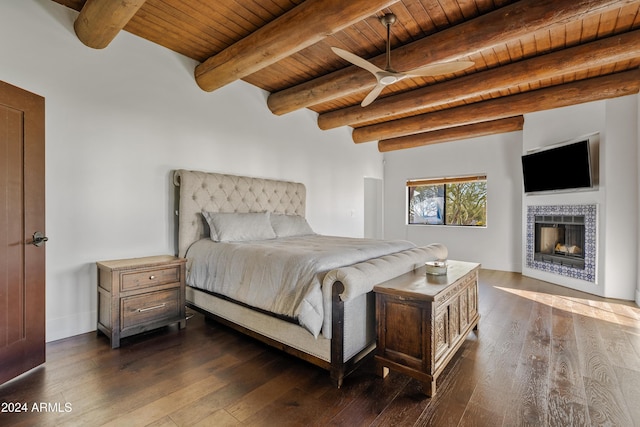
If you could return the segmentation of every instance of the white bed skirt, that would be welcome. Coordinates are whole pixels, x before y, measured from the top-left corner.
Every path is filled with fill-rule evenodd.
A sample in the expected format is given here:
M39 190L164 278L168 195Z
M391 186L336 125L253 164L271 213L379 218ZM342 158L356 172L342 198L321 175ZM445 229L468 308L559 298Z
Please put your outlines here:
M330 363L331 359L331 340L325 338L321 335L316 339L309 331L299 325L283 320L215 296L191 286L186 286L186 301L195 307L227 320L264 336ZM348 360L362 350L375 344L375 305L373 294L369 293L345 302L344 329L344 361Z

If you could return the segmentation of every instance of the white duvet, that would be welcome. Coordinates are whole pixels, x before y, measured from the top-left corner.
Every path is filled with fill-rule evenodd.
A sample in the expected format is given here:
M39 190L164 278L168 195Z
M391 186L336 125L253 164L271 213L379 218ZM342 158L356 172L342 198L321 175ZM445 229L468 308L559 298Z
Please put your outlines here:
M266 240L223 243L205 239L195 242L186 253L190 263L187 276L187 285L217 293L251 306L293 319L317 337L322 329L324 314L321 285L325 274L330 270L415 247L408 241L388 241L317 235L306 235Z

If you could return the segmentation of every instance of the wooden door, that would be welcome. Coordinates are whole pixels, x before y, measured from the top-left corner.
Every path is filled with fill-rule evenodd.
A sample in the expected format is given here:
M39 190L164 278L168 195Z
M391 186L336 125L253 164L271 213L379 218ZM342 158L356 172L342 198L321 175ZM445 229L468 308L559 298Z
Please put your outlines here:
M44 233L45 220L44 175L45 158L44 151L44 98L17 88L0 81L0 384L45 362L45 249L43 245L36 246L33 237L36 232Z

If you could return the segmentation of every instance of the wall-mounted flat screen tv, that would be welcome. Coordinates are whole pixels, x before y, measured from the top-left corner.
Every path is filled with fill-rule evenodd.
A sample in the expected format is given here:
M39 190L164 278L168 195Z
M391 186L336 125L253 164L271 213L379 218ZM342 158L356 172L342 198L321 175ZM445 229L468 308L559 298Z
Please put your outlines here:
M590 149L588 139L522 155L522 160L524 187L525 193L562 190L592 188Z

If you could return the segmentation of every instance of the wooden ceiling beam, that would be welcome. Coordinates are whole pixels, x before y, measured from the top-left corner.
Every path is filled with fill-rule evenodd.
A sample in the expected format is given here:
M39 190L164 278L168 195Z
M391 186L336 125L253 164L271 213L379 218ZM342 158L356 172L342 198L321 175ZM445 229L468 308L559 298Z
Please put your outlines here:
M633 70L569 83L453 108L363 127L355 129L352 134L353 141L357 143L394 138L447 128L520 115L528 113L623 96L637 94L640 88L640 69Z
M364 108L359 105L336 110L318 115L318 125L321 129L326 130L345 125L352 125L382 119L389 120L398 115L416 113L431 108L475 97L486 96L499 91L506 91L521 85L532 84L538 81L585 71L594 68L625 61L640 58L640 29L621 35L615 36L529 59L430 86L383 98Z
M533 32L563 24L611 9L619 8L635 0L522 0L434 34L393 50L393 59L396 69L403 70L412 69L434 63L456 60L499 45L511 42ZM366 90L374 86L376 82L369 72L354 66L350 66L337 71L269 95L267 102L268 106L273 113L279 115ZM385 54L370 60L380 66L384 66Z
M121 0L117 1L109 0L87 0L80 12L74 23L74 29L77 36L86 46L97 49L105 48L113 40L140 8L144 4L146 0Z
M523 130L524 117L521 115L502 119L494 120L467 125L459 126L417 134L383 140L378 141L378 148L380 152L385 152L416 147L477 137Z
M196 67L195 76L197 84L205 91L212 91L251 74L309 46L336 32L364 19L397 2L399 0L306 0L301 4L215 55Z

